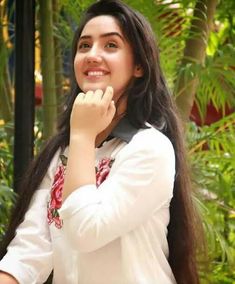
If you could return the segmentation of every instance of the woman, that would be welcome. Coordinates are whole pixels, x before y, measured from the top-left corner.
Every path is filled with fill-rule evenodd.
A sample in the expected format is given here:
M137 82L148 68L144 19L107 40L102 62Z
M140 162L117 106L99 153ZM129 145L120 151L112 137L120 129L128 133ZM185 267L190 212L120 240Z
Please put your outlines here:
M165 83L160 66L158 53L150 26L143 16L118 0L101 0L88 8L74 37L73 52L73 61L74 65L71 92L56 136L52 138L34 163L22 186L22 192L1 250L0 275L0 283L44 283L53 269L53 283L116 284L144 283L148 284L199 283L195 254L195 218L181 132L175 109Z

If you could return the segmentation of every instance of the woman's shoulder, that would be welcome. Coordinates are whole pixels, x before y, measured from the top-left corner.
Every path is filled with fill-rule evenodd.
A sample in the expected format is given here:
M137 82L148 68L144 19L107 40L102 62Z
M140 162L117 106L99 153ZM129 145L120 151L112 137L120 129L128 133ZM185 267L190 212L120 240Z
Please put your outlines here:
M141 158L141 157L150 158L148 159L159 161L159 158L165 160L169 160L174 161L175 157L174 149L172 144L169 138L159 130L148 124L148 128L140 129L132 138L128 144L121 150L119 154L119 158L124 160L128 158L137 156Z
M164 149L169 150L173 150L173 146L169 138L159 130L152 126L153 125L147 124L148 128L142 129L140 130L135 134L130 142L130 146L133 147L134 145L137 147L148 149L156 151L161 149L162 150Z
M49 167L50 168L53 170L54 169L58 166L59 162L61 162L61 156L63 156L66 150L67 149L63 150L60 147L55 153L52 159L51 160Z
M55 153L50 162L45 176L44 177L42 182L40 186L40 188L41 188L45 187L46 189L50 184L50 187L54 178L55 173L61 161L61 155L62 155L64 151L63 152L61 148L59 148Z

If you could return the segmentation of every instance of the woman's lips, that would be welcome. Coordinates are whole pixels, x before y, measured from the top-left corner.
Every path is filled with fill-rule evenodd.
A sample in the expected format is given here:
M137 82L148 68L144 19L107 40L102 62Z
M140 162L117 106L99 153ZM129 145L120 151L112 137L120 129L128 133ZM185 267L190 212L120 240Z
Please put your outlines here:
M103 77L107 75L108 74L110 74L106 71L99 71L101 70L93 71L94 70L85 72L85 74L87 78L92 80L93 79L98 79Z

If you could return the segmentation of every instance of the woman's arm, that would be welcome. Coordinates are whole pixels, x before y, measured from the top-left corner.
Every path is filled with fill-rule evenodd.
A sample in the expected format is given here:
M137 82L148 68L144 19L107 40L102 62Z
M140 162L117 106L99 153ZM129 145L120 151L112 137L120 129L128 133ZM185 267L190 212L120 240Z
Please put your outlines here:
M95 137L109 125L114 114L115 107L111 105L112 95L111 90L107 89L102 97L102 91L90 92L78 95L73 107L71 118L70 147L63 191L63 204L59 212L63 222L62 232L67 237L68 241L75 250L82 252L89 252L97 249L136 228L152 216L154 211L160 209L164 206L168 206L172 196L175 170L174 151L169 139L158 131L154 129L145 130L138 134L132 140L121 152L119 159L115 160L109 177L97 189L95 179Z
M66 200L59 211L60 215L63 220L63 232L74 249L81 252L90 252L100 248L119 237L124 235L144 223L156 212L164 207L167 209L173 194L173 190L175 170L175 163L174 152L171 142L162 134L154 129L146 129L136 135L129 144L124 147L119 153L114 162L110 173L108 177L98 188L92 184L83 186L74 191Z
M29 208L25 215L24 221L19 225L16 231L16 235L7 248L7 252L0 262L0 270L12 275L21 283L36 283L41 280L39 283L44 283L52 270L52 251L49 227L47 220L47 197L49 193L49 188L47 189L38 189L32 200Z
M18 227L16 231L16 235L8 246L6 255L1 259L0 264L1 277L7 278L3 273L4 272L15 277L19 283L43 283L48 277L52 269L52 251L50 234L49 230L49 226L47 222L47 203L50 190L54 175L54 169L56 168L59 157L59 150L54 157L44 178L41 184L32 197L30 204L23 221Z
M0 271L0 283L3 284L19 284L19 282L11 275L7 273Z
M76 189L84 185L96 183L95 176L95 142L97 135L110 125L111 122L115 113L115 107L112 101L113 94L113 90L111 87L107 87L105 94L100 89L94 92L90 91L85 94L82 93L78 95L74 103L70 123L70 140L68 160L63 191L63 201Z

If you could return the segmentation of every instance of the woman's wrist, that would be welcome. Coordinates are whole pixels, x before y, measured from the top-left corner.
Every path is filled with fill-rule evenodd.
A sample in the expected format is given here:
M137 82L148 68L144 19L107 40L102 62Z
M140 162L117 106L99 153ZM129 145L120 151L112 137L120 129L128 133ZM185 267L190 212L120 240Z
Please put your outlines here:
M0 283L3 284L19 284L19 282L11 275L5 272L1 271L0 272Z
M63 201L75 190L84 185L89 184L95 184L96 180L95 179L95 142L96 136L91 134L83 132L80 132L75 134L73 133L70 137L69 149L68 158L65 177L63 193Z
M70 136L70 143L74 142L79 143L83 143L85 142L91 144L89 143L94 144L95 144L96 135L92 133L87 131L88 132L72 132Z

